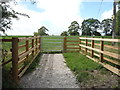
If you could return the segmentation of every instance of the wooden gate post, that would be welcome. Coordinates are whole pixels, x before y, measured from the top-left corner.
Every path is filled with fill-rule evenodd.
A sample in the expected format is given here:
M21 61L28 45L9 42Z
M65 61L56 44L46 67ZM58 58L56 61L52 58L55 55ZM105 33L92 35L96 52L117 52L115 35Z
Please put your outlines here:
M66 50L67 45L66 47L66 45L67 41L66 43L67 39L67 37L64 37L63 47L63 51L65 54Z
M41 37L39 37L39 49L41 53Z
M104 41L100 41L100 46L101 44L100 49L102 52L104 48ZM103 53L100 53L100 61L103 62Z
M80 47L81 44L81 40L79 36L79 52L81 52L81 45Z
M87 55L87 47L85 48L85 55ZM86 41L85 45L86 43L86 45L87 46L88 42L87 38Z
M36 35L36 43L35 47L36 45L36 49L35 53L37 53L37 49L38 51L37 46L38 40L37 42L38 38L37 40L38 37Z
M29 49L29 41L26 36L27 41L26 39L26 53ZM29 53L26 57L26 60L28 60Z
M94 40L92 40L91 43L91 47L94 48ZM94 50L92 50L91 55L92 59L94 56Z
M32 42L32 48L34 48L34 37L33 35ZM32 56L34 56L34 49L32 52Z
M19 79L18 81L18 38L14 38L13 36L12 41L12 77L14 82L17 83L18 83Z

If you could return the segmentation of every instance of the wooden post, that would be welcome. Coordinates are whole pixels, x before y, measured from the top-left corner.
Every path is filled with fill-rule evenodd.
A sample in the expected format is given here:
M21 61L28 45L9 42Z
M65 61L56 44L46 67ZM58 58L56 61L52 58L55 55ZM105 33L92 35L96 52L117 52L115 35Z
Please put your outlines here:
M26 53L29 49L29 40L26 40ZM27 55L26 58L26 60L28 60L28 56L30 55Z
M34 37L32 40L32 48L34 48ZM32 56L34 56L34 49L32 52Z
M13 36L12 41L12 77L14 82L17 83L18 83L19 79L18 78L18 38L14 38Z
M36 52L34 53L37 53L37 35L36 38Z
M100 46L101 44L100 49L102 52L104 49L104 42L102 41L100 41ZM100 53L100 61L103 62L103 53Z
M39 43L38 41L39 45L39 49L41 53L41 37L39 37Z
M91 45L92 48L94 48L94 40L92 40ZM94 56L94 50L92 50L91 55L92 59Z
M87 55L87 48L85 48L85 55ZM88 40L86 38L86 45L87 47Z
M67 46L66 45L67 41L66 43L67 39L67 37L64 37L64 39L63 50L64 54L66 52L66 48Z
M81 43L81 39L79 37L79 44L82 44ZM81 51L81 46L79 45L79 51Z

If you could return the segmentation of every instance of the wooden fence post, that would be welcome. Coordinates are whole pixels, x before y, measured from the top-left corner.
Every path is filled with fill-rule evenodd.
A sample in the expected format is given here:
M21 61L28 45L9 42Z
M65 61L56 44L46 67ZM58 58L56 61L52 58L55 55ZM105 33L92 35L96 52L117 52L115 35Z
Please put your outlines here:
M85 48L85 55L87 55L87 48ZM85 45L87 46L88 42L87 38L86 41Z
M102 52L104 48L104 41L100 41L100 46L101 44L100 49ZM100 53L100 61L103 62L103 53Z
M91 45L92 48L94 48L94 40L92 40ZM92 59L94 56L94 50L92 50L91 55Z
M26 40L26 53L29 49L29 40ZM27 55L26 58L26 60L28 60L28 56L30 55Z
M67 48L66 43L67 43L66 40L67 42L67 37L64 37L64 41L63 44L64 42L63 47L63 51L65 54L66 50L66 46Z
M14 38L13 36L12 41L12 77L14 82L17 83L18 83L19 79L18 81L18 38Z
M37 35L36 38L36 52L34 53L37 53Z
M39 37L39 49L41 53L41 37Z
M34 48L34 37L33 35L32 44L32 48ZM34 56L34 49L32 52L32 56Z
M81 43L81 39L79 37L79 44L82 44ZM79 45L79 51L81 51L81 46Z

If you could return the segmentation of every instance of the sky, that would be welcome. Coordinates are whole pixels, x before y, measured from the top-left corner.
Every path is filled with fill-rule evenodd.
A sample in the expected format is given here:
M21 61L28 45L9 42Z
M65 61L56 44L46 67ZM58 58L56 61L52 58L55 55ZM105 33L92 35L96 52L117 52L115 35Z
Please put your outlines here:
M13 20L12 30L8 30L7 33L9 35L33 35L34 32L37 32L40 27L44 26L50 31L46 32L50 35L60 35L63 31L67 31L72 21L77 21L81 27L81 24L84 19L93 18L97 19L101 21L104 19L110 18L112 17L113 9L113 0L37 0L37 3L33 4L28 0L18 0L18 4L16 5L15 6L12 2L11 4L12 8L19 12L28 14L31 17L29 18L23 16L19 16L20 19L19 20L13 19L12 22Z

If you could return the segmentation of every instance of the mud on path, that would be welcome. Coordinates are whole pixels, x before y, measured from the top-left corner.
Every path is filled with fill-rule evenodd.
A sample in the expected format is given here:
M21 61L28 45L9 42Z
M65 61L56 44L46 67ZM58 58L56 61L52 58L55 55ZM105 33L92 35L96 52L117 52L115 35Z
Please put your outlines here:
M43 54L43 55L39 64L40 66L35 69L34 71L23 76L20 81L20 87L27 88L79 88L79 85L77 81L75 76L74 75L66 65L65 62L64 58L62 54Z

